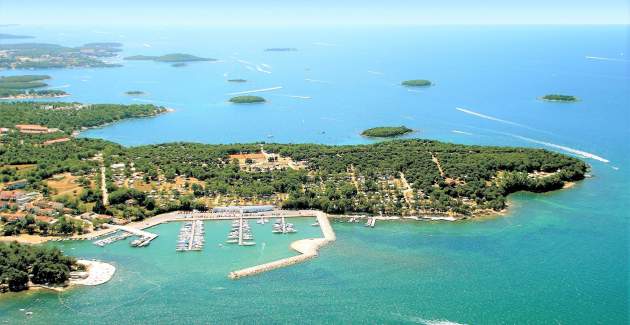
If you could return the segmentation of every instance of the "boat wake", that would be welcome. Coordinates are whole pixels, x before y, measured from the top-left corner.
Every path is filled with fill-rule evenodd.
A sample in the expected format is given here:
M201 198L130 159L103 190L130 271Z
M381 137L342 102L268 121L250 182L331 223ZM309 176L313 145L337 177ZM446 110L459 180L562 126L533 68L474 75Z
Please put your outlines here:
M417 324L430 325L465 325L467 324L456 322L455 322L443 319L439 319L433 320L421 318L422 317L404 315L397 313L392 313L393 315L406 319L406 320Z
M256 65L256 70L263 73L270 74L273 72L263 69L260 65Z
M283 96L291 98L304 99L312 99L312 97L308 96L292 95L283 95Z
M467 109L456 107L456 110L475 116L489 120L490 120L502 123L521 127L527 127L527 126L514 122L498 118L480 113L472 111Z
M309 82L316 83L330 84L330 82L322 80L306 78L304 80Z
M560 145L552 143L542 141L529 138L518 135L510 135L514 137L526 141L539 144L558 149L580 156L580 157L592 159L605 163L611 162L607 159L597 155L580 150Z
M228 95L239 95L253 93L264 92L276 90L284 88L281 86L275 86L277 87L272 87L268 88L258 89L246 91L236 92L232 93L228 93Z
M630 60L621 59L617 58L600 57L594 56L585 56L586 59L591 60L604 61L623 62L630 62Z
M468 135L473 135L473 133L463 131L457 130L452 130L453 133Z
M369 73L375 75L383 75L383 73L378 71L368 70L366 71Z

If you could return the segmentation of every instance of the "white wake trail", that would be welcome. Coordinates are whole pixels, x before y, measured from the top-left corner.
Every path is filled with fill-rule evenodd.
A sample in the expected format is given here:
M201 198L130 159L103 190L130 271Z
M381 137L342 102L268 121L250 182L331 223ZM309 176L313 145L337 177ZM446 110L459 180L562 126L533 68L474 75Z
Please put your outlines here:
M329 84L330 82L323 80L321 80L315 79L306 78L303 80L314 83L318 83Z
M609 163L609 160L600 156L587 152L569 147L556 144L538 140L525 137L518 135L511 135L514 137L526 141L539 144L558 149L580 156L584 158L588 158L596 160L605 163Z
M267 74L271 74L271 71L266 70L261 67L260 65L256 65L256 70L260 72L266 73Z
M472 133L458 130L452 130L453 133L468 135L473 135Z
M281 86L277 86L275 87L274 87L259 89L245 91L230 93L227 94L229 95L237 95L253 93L264 92L276 90L284 88Z
M475 116L486 119L502 123L521 127L525 127L528 128L527 126L514 122L506 120L505 120L491 116L476 112L467 109L456 107L456 110Z
M630 62L629 60L614 58L603 57L591 56L585 56L586 59L591 60L605 61L622 62Z

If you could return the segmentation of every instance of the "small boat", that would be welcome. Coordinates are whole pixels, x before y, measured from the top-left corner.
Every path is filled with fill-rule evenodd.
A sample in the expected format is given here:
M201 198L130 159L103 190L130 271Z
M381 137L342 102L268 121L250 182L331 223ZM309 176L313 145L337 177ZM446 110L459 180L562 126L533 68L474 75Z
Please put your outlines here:
M316 227L319 226L319 222L317 221L313 223L310 225Z

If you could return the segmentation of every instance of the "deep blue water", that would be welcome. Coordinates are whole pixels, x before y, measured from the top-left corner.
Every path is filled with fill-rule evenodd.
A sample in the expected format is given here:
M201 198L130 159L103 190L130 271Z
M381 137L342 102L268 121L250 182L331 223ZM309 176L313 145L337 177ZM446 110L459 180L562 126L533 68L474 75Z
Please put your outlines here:
M512 212L504 218L462 223L386 224L372 230L341 224L335 226L340 240L325 250L317 261L242 281L222 283L230 294L196 292L194 286L168 287L181 295L181 302L165 305L156 300L146 300L133 311L146 310L133 320L148 323L153 316L166 322L190 322L192 316L201 313L203 322L246 322L233 308L235 304L252 303L247 312L265 322L329 322L424 323L437 320L465 323L585 323L623 324L628 322L628 235L630 104L630 52L628 27L615 26L518 26L506 27L441 26L408 28L240 29L136 29L132 30L14 27L6 31L39 36L36 41L73 45L96 41L118 41L124 43L124 55L182 52L221 59L215 63L201 62L178 68L155 62L123 62L124 68L50 70L51 83L73 94L68 100L93 103L153 103L173 108L176 112L158 117L124 122L86 132L82 136L108 139L126 145L182 141L221 143L264 141L349 144L370 142L358 134L367 127L404 124L418 131L410 136L461 143L524 146L542 146L515 135L584 151L605 158L609 163L588 159L595 177L567 190L541 195L520 193L511 197ZM270 101L261 105L229 105L230 92L282 86L280 90L260 93ZM56 297L48 295L37 300L46 315L60 321L77 322L68 311L56 313ZM5 304L0 300L0 319L18 320L20 304L37 299L30 296ZM536 97L555 92L579 96L580 102L570 104L546 103ZM90 318L87 307L73 306L86 321L132 320L124 308L106 318ZM403 79L431 79L436 85L413 91L398 85ZM76 302L94 292L109 292L117 283L63 295ZM136 265L121 253L108 255L123 271ZM172 285L174 280L146 271L152 281ZM296 47L297 52L264 52L267 47ZM122 94L128 90L143 90L147 95L135 98ZM457 110L457 106L495 119L487 119ZM247 78L246 84L227 83L228 78ZM140 285L129 296L151 289ZM89 257L95 254L86 246L82 252ZM1 75L22 73L8 70ZM310 100L288 96L309 96ZM99 303L111 304L107 297Z

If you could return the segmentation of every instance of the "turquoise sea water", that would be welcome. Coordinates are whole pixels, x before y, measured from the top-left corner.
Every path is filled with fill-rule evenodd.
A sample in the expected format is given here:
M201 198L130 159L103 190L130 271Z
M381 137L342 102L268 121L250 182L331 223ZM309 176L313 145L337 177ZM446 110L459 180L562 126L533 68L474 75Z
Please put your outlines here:
M370 142L358 135L363 128L381 125L406 125L419 131L410 135L460 143L547 147L543 142L580 150L606 158L609 163L588 159L594 176L571 189L544 194L519 193L510 198L512 209L506 217L458 223L380 222L374 230L351 224L334 224L338 239L311 262L238 281L227 280L228 270L294 254L287 248L291 238L276 238L252 225L259 245L248 249L218 247L227 232L227 225L206 222L208 247L200 254L176 254L174 247L178 226L168 224L152 229L162 235L146 249L132 249L124 242L102 249L86 242L61 244L65 251L76 256L112 261L119 269L111 283L94 288L82 288L62 293L32 292L0 296L0 320L15 323L298 323L431 323L439 320L469 324L529 323L534 324L628 324L629 268L628 215L630 168L629 150L630 64L627 27L595 27L475 27L453 27L259 30L207 29L150 29L130 30L12 27L8 32L36 35L38 41L74 45L95 41L119 41L124 43L124 55L180 52L219 58L220 63L199 62L180 68L153 62L124 62L124 68L50 70L51 84L73 94L69 99L84 102L154 103L174 108L177 112L154 118L128 121L86 132L82 136L103 138L129 145L175 141L222 143L262 141L343 144ZM261 94L270 101L262 105L228 105L229 93L277 86L284 88ZM572 104L543 103L535 98L553 92L577 95L582 101ZM399 86L401 79L428 78L436 85L413 92ZM299 222L300 238L314 235L307 219ZM267 47L297 47L298 52L263 52ZM135 98L122 95L127 90L143 90L148 95ZM226 83L227 78L244 78L251 81L244 84ZM19 308L35 312L28 318ZM457 106L484 116L464 113ZM8 70L1 75L20 74Z

